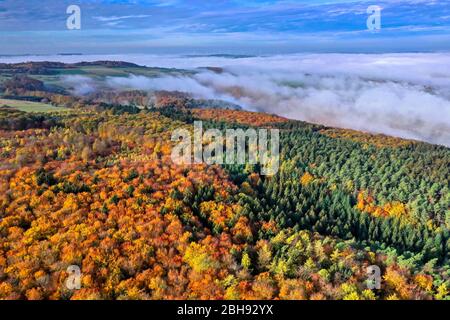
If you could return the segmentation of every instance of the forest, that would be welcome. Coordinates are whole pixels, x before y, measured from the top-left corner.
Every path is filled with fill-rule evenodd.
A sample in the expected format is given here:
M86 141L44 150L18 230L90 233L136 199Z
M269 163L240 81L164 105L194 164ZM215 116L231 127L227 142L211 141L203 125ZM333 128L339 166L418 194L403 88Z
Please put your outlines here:
M103 109L92 107L61 113L26 113L3 106L0 111L0 299L333 299L356 300L395 299L449 299L450 273L449 149L428 144L323 127L269 115L234 110L166 108L139 110L105 105ZM203 120L206 127L225 128L271 127L281 129L281 160L279 173L272 177L261 176L254 165L174 165L170 159L172 129L183 127L189 128L194 120ZM82 272L81 290L68 290L65 285L68 265L79 265ZM366 284L368 265L378 265L382 271L382 290L369 290Z

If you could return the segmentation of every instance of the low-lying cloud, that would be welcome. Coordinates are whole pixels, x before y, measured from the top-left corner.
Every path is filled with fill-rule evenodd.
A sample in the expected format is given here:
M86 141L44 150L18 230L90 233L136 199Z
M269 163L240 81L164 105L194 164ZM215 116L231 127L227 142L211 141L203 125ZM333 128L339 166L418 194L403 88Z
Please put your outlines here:
M450 146L450 54L382 54L378 55L330 54L312 54L241 58L237 59L217 56L192 57L170 56L145 56L145 55L114 57L114 60L123 60L154 67L166 67L198 70L196 74L183 76L166 76L155 78L131 75L127 78L106 78L107 86L116 89L162 90L187 92L198 98L224 100L238 104L248 110L268 112L295 119L331 126L384 134ZM196 69L200 67L220 67L214 70Z
M223 73L204 70L192 76L151 78L132 76L128 78L111 78L107 81L114 87L124 86L148 90L174 90L188 92L199 98L220 99L239 104L249 110L262 111L301 120L332 126L385 134L450 146L450 54L411 54L369 55L315 54L308 55L261 57L234 59L215 57L175 57L151 63L139 61L145 65L181 68L207 66L222 67Z

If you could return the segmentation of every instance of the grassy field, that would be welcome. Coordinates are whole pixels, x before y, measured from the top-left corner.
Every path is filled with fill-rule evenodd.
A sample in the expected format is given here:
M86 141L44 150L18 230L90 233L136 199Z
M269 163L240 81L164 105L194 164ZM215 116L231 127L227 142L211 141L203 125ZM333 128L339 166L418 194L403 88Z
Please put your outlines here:
M46 112L44 113L53 112L70 111L70 109L61 107L56 107L49 104L42 103L36 102L24 101L20 100L2 99L0 97L0 106L2 106L6 105L15 109L26 112Z

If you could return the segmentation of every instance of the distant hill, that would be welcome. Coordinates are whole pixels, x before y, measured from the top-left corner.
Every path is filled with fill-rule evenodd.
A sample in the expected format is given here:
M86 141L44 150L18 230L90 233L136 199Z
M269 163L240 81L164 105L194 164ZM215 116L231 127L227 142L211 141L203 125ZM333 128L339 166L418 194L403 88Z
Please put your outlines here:
M146 68L133 63L118 61L105 61L83 62L70 64L57 62L42 61L44 62L36 62L14 63L12 64L0 63L0 73L9 73L14 74L21 73L39 75L48 75L57 74L56 69L74 69L79 67L94 66L98 66L110 68Z

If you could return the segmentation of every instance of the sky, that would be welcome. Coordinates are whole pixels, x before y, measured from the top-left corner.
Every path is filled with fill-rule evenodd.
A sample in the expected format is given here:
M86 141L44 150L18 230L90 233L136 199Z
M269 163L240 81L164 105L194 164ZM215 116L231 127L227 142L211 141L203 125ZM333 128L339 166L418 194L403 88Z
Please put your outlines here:
M450 50L450 0L398 0L344 1L322 0L313 1L265 0L188 0L38 0L0 0L0 55L76 53L91 54L154 53L171 53L208 54L217 53L240 54L276 54L310 52L376 53L383 52L446 52ZM69 16L65 11L69 5L78 5L81 10L81 30L67 30L66 23ZM369 16L367 9L371 4L381 7L381 27L379 31L368 30L366 22Z

